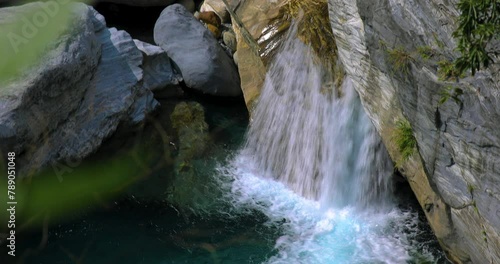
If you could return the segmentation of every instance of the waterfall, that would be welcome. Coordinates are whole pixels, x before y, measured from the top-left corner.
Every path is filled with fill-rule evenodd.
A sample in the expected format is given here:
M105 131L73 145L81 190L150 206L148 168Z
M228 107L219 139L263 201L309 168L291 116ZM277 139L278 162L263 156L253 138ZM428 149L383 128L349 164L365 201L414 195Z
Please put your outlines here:
M296 27L292 27L273 63L270 65L259 101L253 114L243 153L251 158L260 172L269 177L275 178L303 197L320 201L323 206L333 206L340 207L348 205L362 206L379 205L389 200L391 189L390 179L392 168L386 151L371 122L364 112L359 99L350 81L347 77L340 87L334 87L332 78L315 57L311 47L299 40L296 35Z
M409 261L416 247L412 242L421 232L418 228L418 218L415 213L400 211L392 200L391 180L392 166L385 149L371 122L364 112L359 98L349 78L345 78L340 87L334 87L333 78L318 61L310 47L296 38L296 30L293 25L269 69L261 95L254 111L244 146L227 164L219 168L218 179L220 187L228 191L222 200L231 205L229 211L220 208L222 215L254 214L257 210L267 217L266 226L276 227L282 233L275 243L276 254L270 256L266 263L318 263L353 264L376 263L400 264Z

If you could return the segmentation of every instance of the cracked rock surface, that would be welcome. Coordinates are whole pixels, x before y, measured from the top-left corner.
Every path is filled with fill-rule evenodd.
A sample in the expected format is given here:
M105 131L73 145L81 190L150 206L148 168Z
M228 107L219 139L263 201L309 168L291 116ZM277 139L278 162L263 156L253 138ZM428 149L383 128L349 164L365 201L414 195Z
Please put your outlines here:
M397 160L400 156L392 139L396 121L404 117L410 121L418 144L418 153L403 165L403 171L419 201L440 243L450 259L456 263L500 263L500 84L500 66L498 60L486 70L478 72L475 77L468 76L459 80L440 80L437 73L439 60L452 60L458 56L454 51L456 44L451 34L455 28L454 22L458 12L455 8L457 1L439 0L359 0L355 1L329 0L330 19L336 39L340 57L347 73L352 79L368 114L380 133L393 159ZM401 48L412 57L407 74L396 70L389 60L388 50ZM454 100L450 99L439 105L443 90L450 86L464 92ZM437 53L429 59L424 59L417 51L419 47L429 47Z

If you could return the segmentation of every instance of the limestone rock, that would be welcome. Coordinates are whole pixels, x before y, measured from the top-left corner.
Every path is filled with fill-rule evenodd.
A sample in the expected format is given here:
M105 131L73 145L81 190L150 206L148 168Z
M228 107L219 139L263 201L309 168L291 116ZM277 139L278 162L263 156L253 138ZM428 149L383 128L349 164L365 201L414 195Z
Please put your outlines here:
M307 44L311 44L319 60L325 65L331 64L331 61L336 61L336 54L335 41L329 23L327 9L327 2L323 0L279 0L275 1L257 0L229 0L230 9L235 11L236 16L232 18L233 29L236 34L237 44L237 50L233 56L237 61L241 79L241 84L247 106L250 112L258 98L266 73L266 67L273 59L284 37L291 25L293 19L298 22L297 31L300 39ZM343 73L331 75L341 78ZM335 72L336 68L332 66L330 72Z
M177 3L166 8L161 14L154 28L154 34L155 42L165 50L169 56L179 68L187 86L208 94L222 96L236 96L241 95L240 81L236 67L234 63L221 47L210 31L182 6Z
M452 2L441 0L384 1L368 0L329 0L330 17L338 48L339 56L343 63L348 76L353 79L354 86L359 93L365 109L375 125L394 160L398 160L400 154L391 138L397 120L404 117L409 120L417 140L419 153L403 165L405 175L424 211L429 222L441 245L451 260L456 263L500 263L500 170L497 166L500 162L500 110L499 106L500 96L500 66L498 60L488 69L454 83L439 80L436 72L437 64L436 60L422 60L416 51L420 47L429 47L439 53L442 58L453 59L456 55L453 49L457 46L452 36L458 13ZM406 73L395 70L388 57L388 49L400 48L415 57ZM458 101L450 100L439 106L440 94L448 86L460 88L463 92Z
M236 12L237 18L232 18L233 30L236 36L236 51L233 55L235 62L237 62L241 81L241 86L247 108L251 111L257 99L265 79L266 71L266 65L261 57L260 48L253 45L249 42L258 43L260 39L275 39L273 34L266 34L265 30L278 15L280 7L287 0L281 0L272 2L265 0L249 0L245 1L237 0L229 0L230 8ZM250 40L246 39L244 32L241 30L248 30ZM243 28L239 24L235 19L241 21ZM262 50L268 50L265 46ZM264 56L268 55L262 53Z

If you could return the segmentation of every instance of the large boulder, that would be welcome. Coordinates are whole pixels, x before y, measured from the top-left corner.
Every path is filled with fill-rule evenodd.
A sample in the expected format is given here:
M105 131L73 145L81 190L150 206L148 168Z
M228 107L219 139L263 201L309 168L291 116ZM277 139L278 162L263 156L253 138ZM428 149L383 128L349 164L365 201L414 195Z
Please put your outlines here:
M152 84L153 74L147 68L143 70L143 55L127 32L107 28L104 18L91 7L81 4L72 4L74 9L70 30L63 33L49 47L39 63L20 77L0 89L0 148L2 152L15 151L18 155L19 168L22 172L35 171L44 166L52 165L57 172L78 164L80 160L98 149L104 140L112 135L119 128L135 127L143 122L147 114L154 110L159 104L149 89ZM41 2L22 6L0 9L0 16L5 22L7 17L22 13L27 9L43 7ZM163 85L168 83L162 75L156 79ZM146 81L147 87L143 85L145 76L149 77Z
M186 85L191 88L195 89L207 94L222 96L241 96L240 81L236 66L232 60L225 52L209 30L205 27L190 13L181 5L175 4L165 8L161 14L154 28L154 39L157 44L167 51L168 56L173 60L180 70Z

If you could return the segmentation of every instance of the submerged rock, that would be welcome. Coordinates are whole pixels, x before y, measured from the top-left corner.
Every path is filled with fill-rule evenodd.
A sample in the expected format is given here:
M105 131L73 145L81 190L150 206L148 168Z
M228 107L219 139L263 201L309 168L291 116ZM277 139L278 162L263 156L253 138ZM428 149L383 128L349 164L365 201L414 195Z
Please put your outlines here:
M174 167L175 171L173 186L176 190L172 192L171 202L177 205L182 209L189 209L196 202L193 196L199 196L199 190L206 190L207 177L203 177L202 174L196 171L196 164L199 163L204 154L208 149L210 138L208 132L208 125L205 121L205 113L203 108L199 103L193 102L181 102L176 105L174 110L170 117L172 126L177 131L178 141L178 154L176 158Z
M209 139L208 134L208 125L205 121L205 115L203 107L199 103L193 102L182 102L177 104L171 116L172 127L177 130L179 141L179 159L188 161L196 158L200 158L205 151L207 143Z
M226 96L236 96L241 95L240 82L238 72L234 63L231 58L227 55L209 30L205 27L190 13L182 6L177 3L166 8L160 16L155 26L154 33L155 42L164 49L180 70L184 80L185 84L189 87L211 95Z
M20 77L0 89L0 147L2 151L16 151L21 172L35 171L44 166L51 165L59 168L76 166L80 160L98 149L104 140L114 134L118 127L125 128L135 126L143 122L147 114L154 110L158 104L149 88L166 81L165 76L158 76L147 68L143 71L143 55L128 33L107 27L103 16L92 8L82 4L72 4L74 8L70 29L58 36L39 63ZM0 9L0 16L4 18L21 13L28 8L40 8L45 4L35 3L16 7Z

